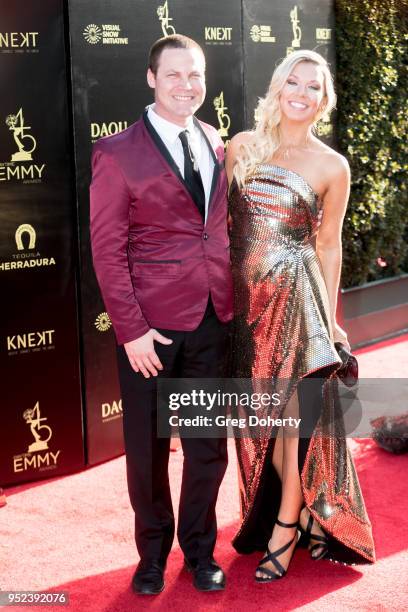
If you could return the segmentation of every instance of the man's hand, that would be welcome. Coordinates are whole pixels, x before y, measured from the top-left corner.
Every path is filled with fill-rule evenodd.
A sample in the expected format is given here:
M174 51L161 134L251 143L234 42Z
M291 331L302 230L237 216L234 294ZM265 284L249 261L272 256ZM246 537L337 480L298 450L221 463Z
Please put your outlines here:
M150 329L145 335L133 341L123 344L131 365L135 372L141 372L145 378L150 378L150 374L154 376L158 376L158 370L162 370L163 367L154 349L154 341L167 345L171 344L174 341L161 335L156 329Z

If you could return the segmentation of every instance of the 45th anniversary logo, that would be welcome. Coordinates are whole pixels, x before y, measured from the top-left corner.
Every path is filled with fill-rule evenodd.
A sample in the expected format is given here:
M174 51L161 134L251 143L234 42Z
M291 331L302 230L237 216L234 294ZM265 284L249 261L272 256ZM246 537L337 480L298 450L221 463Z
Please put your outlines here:
M42 471L55 469L58 465L58 460L61 450L51 450L49 446L49 442L52 437L53 432L50 426L43 422L48 421L47 417L41 416L39 401L37 401L33 408L26 409L23 414L23 419L29 427L31 434L34 439L28 446L25 452L13 457L13 469L15 473L35 470Z
M31 126L26 124L22 107L17 112L7 115L3 125L7 126L9 134L0 136L3 140L9 140L11 147L14 143L14 150L11 154L8 162L0 162L0 181L20 181L24 183L37 183L43 180L46 163L35 163L33 155L37 147L37 141L31 132ZM2 127L0 122L0 128L3 129Z

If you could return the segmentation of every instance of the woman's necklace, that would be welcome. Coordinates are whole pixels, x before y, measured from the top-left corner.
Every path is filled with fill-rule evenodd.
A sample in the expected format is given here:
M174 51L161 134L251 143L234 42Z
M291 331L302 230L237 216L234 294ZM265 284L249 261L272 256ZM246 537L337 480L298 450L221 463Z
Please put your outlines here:
M284 160L289 160L292 156L294 151L298 152L301 151L307 151L311 143L311 139L307 138L303 143L299 143L295 145L287 145L282 143L278 148L276 152L276 156Z

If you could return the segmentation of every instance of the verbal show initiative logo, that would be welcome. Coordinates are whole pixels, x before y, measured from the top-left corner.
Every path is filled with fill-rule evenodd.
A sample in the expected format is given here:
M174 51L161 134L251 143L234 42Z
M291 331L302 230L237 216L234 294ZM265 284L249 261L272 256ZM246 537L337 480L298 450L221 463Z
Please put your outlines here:
M95 45L101 42L104 45L128 45L128 38L126 37L120 36L121 32L121 27L117 24L102 24L101 26L94 24L90 24L84 28L83 34L85 41L92 45Z
M24 410L23 417L29 427L34 440L28 447L27 452L21 455L14 456L14 472L21 472L31 468L43 470L46 469L52 469L56 467L58 457L61 451L50 452L48 443L52 436L52 431L48 424L41 424L49 419L45 417L41 417L39 402L37 402L33 408ZM47 451L42 453L40 451Z
M41 253L36 250L36 231L32 225L25 223L18 227L15 233L15 240L18 252L12 254L13 261L0 261L0 271L16 270L28 268L33 268L39 266L49 266L57 264L54 257L41 257ZM26 239L24 235L28 234L28 244L25 246Z
M96 318L95 323L94 323L97 330L101 332L105 332L109 330L110 329L112 325L111 321L107 312L101 312Z
M84 30L83 35L86 41L90 44L95 44L97 43L101 40L102 36L102 32L98 25L93 24L89 24Z
M217 117L219 125L218 133L222 139L228 138L231 121L230 117L227 113L228 107L225 106L224 101L224 93L225 92L221 91L219 96L213 99L214 107L217 113ZM225 145L228 143L224 141Z
M177 33L174 26L169 23L174 20L169 16L168 0L161 5L157 8L157 14L162 28L163 36L167 36L172 35Z
M276 37L272 35L272 30L271 26L267 25L253 25L250 31L250 35L253 42L268 43L276 43Z

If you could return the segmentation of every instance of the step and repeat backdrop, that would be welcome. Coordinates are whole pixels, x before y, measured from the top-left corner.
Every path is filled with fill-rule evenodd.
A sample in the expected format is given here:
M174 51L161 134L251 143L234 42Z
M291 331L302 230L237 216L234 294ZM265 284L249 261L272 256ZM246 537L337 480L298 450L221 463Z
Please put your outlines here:
M113 457L123 452L121 398L116 372L115 339L111 322L103 304L92 267L89 236L89 212L90 154L95 140L119 132L138 119L147 104L152 103L152 92L146 84L147 51L158 37L182 32L200 42L207 58L207 97L198 117L216 127L226 146L234 133L253 126L257 98L264 95L276 63L297 48L318 49L334 66L333 5L326 0L304 0L300 2L260 0L115 0L0 0L0 79L2 90L0 105L0 277L2 299L0 367L3 392L2 433L0 448L0 485L50 477ZM330 123L319 126L319 133L329 141L333 138L333 127Z
M0 232L1 339L0 370L2 392L0 458L0 482L4 484L45 477L77 469L84 465L83 427L80 385L80 356L78 345L75 242L76 233L73 165L71 155L68 97L69 66L67 62L62 1L0 0Z

